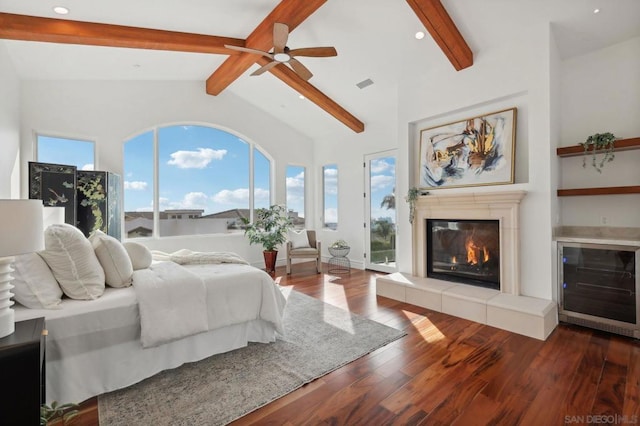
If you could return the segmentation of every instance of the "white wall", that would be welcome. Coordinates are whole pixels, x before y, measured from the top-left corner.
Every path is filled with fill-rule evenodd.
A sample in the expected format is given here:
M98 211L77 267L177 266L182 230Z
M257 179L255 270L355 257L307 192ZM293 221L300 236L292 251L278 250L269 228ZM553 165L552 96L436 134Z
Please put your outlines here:
M19 147L20 99L19 94L20 82L12 63L4 42L0 40L0 148L3 152L0 156L0 198L18 198L19 194L18 190L19 186Z
M562 64L561 105L561 135L560 146L571 146L585 141L590 134L610 132L621 138L640 137L640 36L626 41L595 52L566 60ZM606 196L561 197L561 221L562 225L591 226L640 227L640 216L636 212L640 211L640 198L636 195L604 195ZM586 168L582 168L582 157L563 158L560 164L560 186L565 188L640 185L640 173L637 168L640 163L640 150L617 153L613 162L607 163L600 174L592 167L588 158Z
M550 201L551 197L550 84L550 31L548 23L537 23L528 27L493 46L485 46L476 53L472 67L456 73L448 63L435 66L425 63L423 67L415 67L413 74L404 79L399 94L399 123L410 123L399 127L400 154L398 169L408 171L407 182L400 182L398 193L403 194L417 182L415 168L417 160L419 130L512 106L518 107L516 146L516 185L507 185L452 189L437 189L433 191L476 192L522 189L528 192L521 206L520 236L521 240L521 294L548 299L552 298L553 281L551 243L551 217L555 215ZM402 238L398 263L401 271L412 272L410 238ZM399 203L399 213L404 224L408 215L406 203Z
M290 163L312 166L313 162L313 143L308 138L228 92L215 97L206 95L203 82L128 81L23 81L21 95L21 105L22 193L27 194L27 161L34 160L34 134L38 132L70 137L78 137L96 142L96 169L111 171L122 175L122 141L153 126L184 122L210 124L235 132L245 139L257 143L275 159L275 203L285 203L285 167ZM152 248L168 251L184 248L207 251L233 250L251 262L262 263L261 247L250 247L242 234L235 235L167 238L160 240L145 239L140 241ZM309 221L315 221L313 204L307 203ZM311 175L306 182L313 188L315 178Z

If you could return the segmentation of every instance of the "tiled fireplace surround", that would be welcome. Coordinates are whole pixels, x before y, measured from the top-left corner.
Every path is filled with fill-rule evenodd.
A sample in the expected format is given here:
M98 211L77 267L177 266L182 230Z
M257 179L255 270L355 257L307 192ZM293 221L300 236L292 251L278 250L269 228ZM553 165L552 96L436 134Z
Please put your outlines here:
M405 302L543 340L547 338L557 324L557 304L552 301L520 295L519 276L519 205L526 191L498 191L458 194L438 193L421 197L417 200L413 228L413 274L395 273L377 278L376 284L378 295ZM500 238L500 274L501 290L496 290L429 278L426 275L426 219L446 219L499 220Z

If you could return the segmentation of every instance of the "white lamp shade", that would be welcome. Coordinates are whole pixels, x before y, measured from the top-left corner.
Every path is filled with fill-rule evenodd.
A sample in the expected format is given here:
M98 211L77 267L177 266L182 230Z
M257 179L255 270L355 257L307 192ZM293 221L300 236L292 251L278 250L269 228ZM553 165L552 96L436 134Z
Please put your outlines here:
M56 207L44 206L43 228L45 229L54 224L61 224L65 223L65 207Z
M44 248L43 224L43 204L41 200L25 200L12 199L8 200L0 200L0 257L5 257L34 252Z

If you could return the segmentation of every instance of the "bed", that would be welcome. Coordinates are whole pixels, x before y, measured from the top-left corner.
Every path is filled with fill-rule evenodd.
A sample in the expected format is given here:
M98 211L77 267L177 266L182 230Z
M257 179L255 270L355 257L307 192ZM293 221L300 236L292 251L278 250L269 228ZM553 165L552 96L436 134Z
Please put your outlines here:
M245 346L250 342L268 343L275 341L276 334L282 331L282 315L286 301L279 289L267 273L251 266L240 264L196 264L179 266L201 278L206 289L207 312L210 329L198 333L145 348L141 342L141 319L139 301L134 287L106 288L104 294L95 300L62 299L61 309L29 309L16 304L15 309L16 321L45 316L48 333L46 349L46 402L81 402L91 397L131 385L164 370Z

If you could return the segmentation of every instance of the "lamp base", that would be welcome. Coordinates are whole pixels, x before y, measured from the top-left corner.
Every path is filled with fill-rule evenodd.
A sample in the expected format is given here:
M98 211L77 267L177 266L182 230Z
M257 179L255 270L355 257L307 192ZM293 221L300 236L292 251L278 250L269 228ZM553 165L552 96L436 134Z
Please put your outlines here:
M10 272L13 272L11 265L15 258L11 256L9 257L1 257L0 260L0 338L5 337L11 334L15 331L15 315L13 309L10 309L14 302L10 299L13 295L10 291L14 286L10 283L13 279Z

